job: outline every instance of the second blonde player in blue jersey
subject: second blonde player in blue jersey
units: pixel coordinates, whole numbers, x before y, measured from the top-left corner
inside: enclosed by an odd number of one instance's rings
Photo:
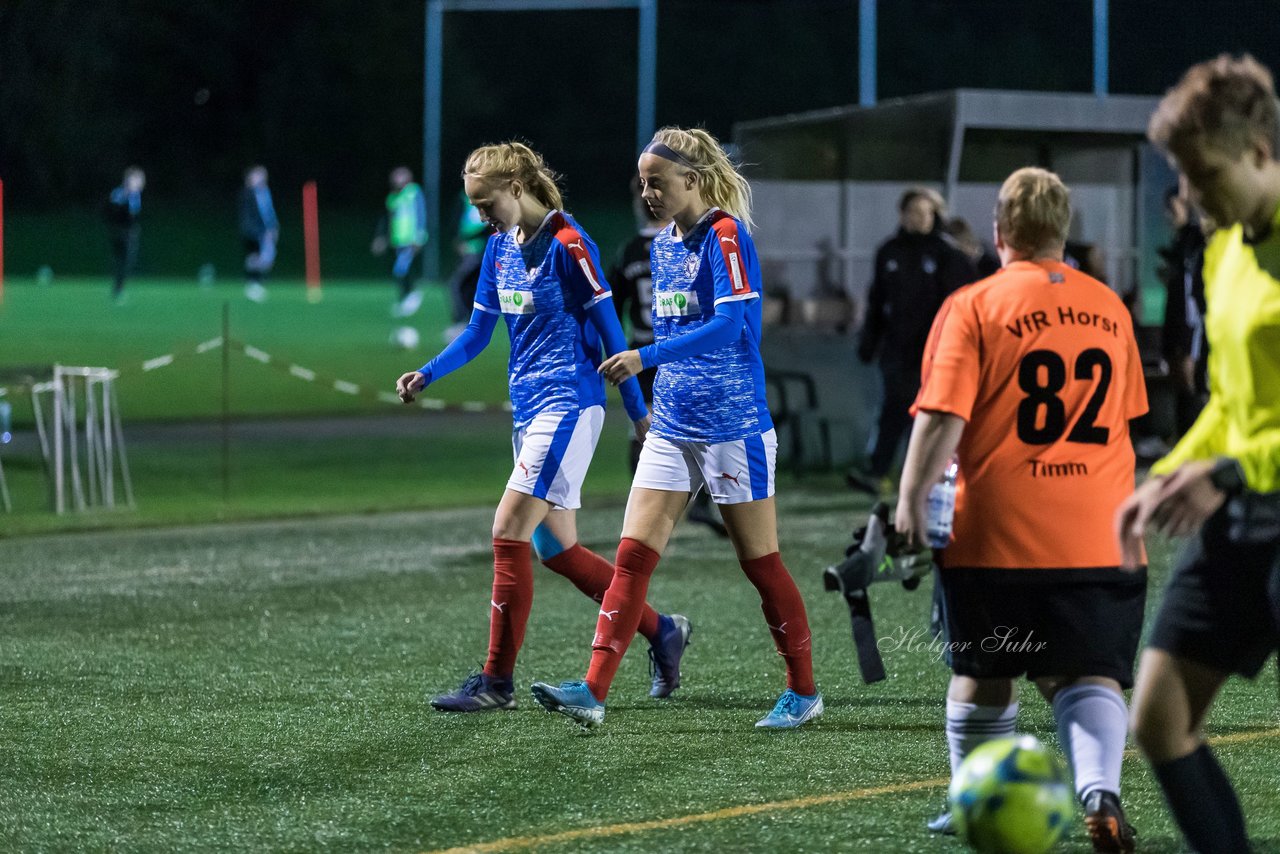
[[[589,727],[603,721],[605,696],[639,622],[650,577],[690,496],[705,487],[718,505],[742,569],[757,590],[776,648],[786,663],[788,688],[757,727],[791,729],[821,714],[824,706],[813,680],[810,635],[803,600],[779,554],[774,493],[776,438],[766,403],[763,366],[759,348],[761,334],[760,267],[750,235],[750,188],[713,136],[700,129],[663,128],[641,154],[638,165],[644,200],[656,216],[673,222],[655,237],[651,250],[655,343],[605,359],[599,371],[613,384],[625,383],[646,367],[656,367],[653,424],[640,456],[626,513],[613,580],[602,604],[585,681],[532,685],[538,702]]]
[[[565,577],[590,598],[601,602],[613,576],[613,564],[578,544],[575,518],[582,484],[604,421],[605,387],[597,371],[604,351],[618,354],[626,345],[594,243],[564,210],[554,176],[538,153],[517,142],[480,147],[467,158],[463,176],[468,197],[496,232],[486,245],[471,321],[462,334],[424,367],[401,376],[396,387],[407,404],[425,387],[473,359],[488,343],[500,317],[505,320],[511,341],[509,369],[516,461],[493,523],[494,572],[488,658],[482,672],[468,677],[459,690],[433,698],[432,705],[441,711],[470,712],[515,708],[512,676],[532,602],[531,541],[545,565]],[[679,685],[679,664],[691,630],[685,617],[659,615],[642,602],[640,631],[650,639],[654,673],[650,696],[665,697]],[[620,388],[638,437],[645,436],[651,421],[637,381],[631,380]]]

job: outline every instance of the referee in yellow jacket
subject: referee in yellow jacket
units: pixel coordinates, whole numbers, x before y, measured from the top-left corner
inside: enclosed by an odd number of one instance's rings
[[[1139,669],[1132,704],[1132,727],[1136,742],[1148,758],[1178,824],[1191,847],[1202,854],[1249,851],[1244,818],[1233,787],[1202,736],[1201,727],[1220,687],[1232,673],[1253,679],[1280,644],[1280,159],[1280,110],[1271,73],[1251,57],[1222,56],[1192,67],[1161,101],[1150,122],[1147,134],[1188,180],[1194,201],[1219,227],[1205,251],[1206,329],[1209,345],[1210,400],[1198,419],[1169,455],[1152,467],[1150,478],[1118,508],[1116,524],[1127,564],[1140,565],[1142,534],[1150,527],[1173,536],[1191,535],[1164,590],[1164,598]]]

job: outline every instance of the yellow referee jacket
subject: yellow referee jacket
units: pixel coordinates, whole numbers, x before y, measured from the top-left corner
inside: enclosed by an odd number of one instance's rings
[[[1215,232],[1206,248],[1204,270],[1210,394],[1207,405],[1181,441],[1151,469],[1154,474],[1168,474],[1185,462],[1222,456],[1238,459],[1249,489],[1256,492],[1280,491],[1280,208],[1272,217],[1269,233],[1256,244],[1245,241],[1241,224]]]

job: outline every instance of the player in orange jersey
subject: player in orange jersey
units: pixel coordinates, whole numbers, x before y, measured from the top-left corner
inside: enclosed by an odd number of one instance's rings
[[[1114,511],[1133,488],[1135,460],[1127,423],[1147,410],[1141,363],[1129,313],[1109,287],[1062,262],[1070,215],[1069,191],[1054,173],[1029,167],[1013,173],[1002,186],[996,209],[996,245],[1004,269],[951,295],[936,316],[922,365],[922,380],[896,514],[896,528],[915,544],[924,543],[927,495],[954,456],[959,462],[953,541],[938,556],[952,677],[948,694],[946,729],[953,771],[978,743],[1014,732],[1017,705],[1013,679],[1025,674],[1052,705],[1096,851],[1132,851],[1134,837],[1119,804],[1119,778],[1128,718],[1122,691],[1130,687],[1145,602],[1146,574],[1123,572],[1119,546],[1111,532]],[[929,824],[932,830],[948,831],[949,815]]]

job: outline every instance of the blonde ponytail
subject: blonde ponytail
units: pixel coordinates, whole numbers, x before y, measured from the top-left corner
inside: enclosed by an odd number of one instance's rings
[[[463,172],[463,179],[469,176],[488,181],[510,182],[517,179],[541,203],[549,209],[558,210],[563,208],[563,202],[557,183],[559,176],[548,167],[542,156],[523,143],[512,141],[478,147],[466,159]]]
[[[700,193],[704,201],[727,212],[742,222],[750,232],[754,224],[751,216],[752,194],[748,181],[736,168],[716,138],[701,128],[664,127],[654,135],[653,141],[661,143],[682,156],[687,161],[678,165],[693,171],[698,177]]]

